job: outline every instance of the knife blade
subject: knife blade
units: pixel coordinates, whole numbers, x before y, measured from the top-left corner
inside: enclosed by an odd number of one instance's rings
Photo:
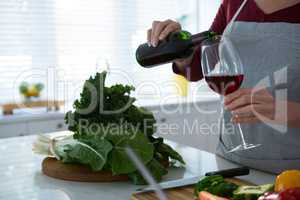
[[[184,186],[192,185],[197,183],[203,176],[195,176],[197,177],[182,178],[184,179],[175,180],[171,181],[163,182],[157,185],[161,186],[159,187],[165,190],[166,189],[176,188]],[[137,192],[140,193],[153,191],[156,190],[152,187],[150,186],[148,187],[137,189]]]
[[[159,184],[160,187],[165,190],[166,189],[176,188],[186,186],[193,185],[197,183],[200,179],[206,176],[216,175],[220,175],[224,177],[225,178],[231,178],[237,176],[241,176],[248,175],[250,172],[249,168],[245,167],[238,167],[240,168],[235,168],[223,170],[215,171],[206,173],[205,176],[197,176],[191,177],[175,180],[163,182]],[[140,193],[153,191],[155,190],[153,187],[149,186],[150,187],[141,188],[137,190],[137,193]]]

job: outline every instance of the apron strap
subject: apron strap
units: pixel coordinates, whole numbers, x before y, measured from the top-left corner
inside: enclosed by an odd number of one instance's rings
[[[234,22],[237,18],[241,12],[242,10],[245,6],[248,1],[249,0],[244,0],[240,7],[239,8],[236,12],[232,19],[231,20],[227,25],[224,31],[224,33],[230,33],[232,31],[232,27]]]
[[[242,10],[245,6],[248,1],[249,0],[244,0],[243,2],[231,20],[227,25],[223,33],[222,39],[226,34],[229,34],[232,30],[233,24],[241,12]],[[222,135],[223,137],[223,133],[222,132],[224,131],[222,127],[222,131],[219,136],[219,141],[228,152],[229,150],[229,146],[228,148],[224,141]],[[220,125],[223,126],[223,124]]]

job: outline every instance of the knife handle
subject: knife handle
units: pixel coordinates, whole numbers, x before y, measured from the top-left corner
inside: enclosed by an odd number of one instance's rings
[[[250,173],[250,169],[247,167],[239,167],[241,168],[236,168],[224,170],[217,171],[211,172],[206,173],[205,176],[220,175],[224,177],[225,178],[231,178],[237,176],[241,176],[248,175]]]

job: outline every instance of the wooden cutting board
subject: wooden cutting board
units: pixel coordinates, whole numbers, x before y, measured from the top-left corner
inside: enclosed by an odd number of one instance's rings
[[[186,186],[178,188],[173,189],[169,189],[164,191],[169,200],[195,200],[194,191],[194,187],[193,185],[191,186]],[[159,199],[154,192],[144,192],[146,193],[141,193],[133,194],[131,199],[134,200],[159,200]],[[254,184],[238,179],[225,179],[228,180],[230,182],[232,182],[238,185],[252,185]]]
[[[48,157],[43,160],[42,165],[42,172],[47,176],[55,178],[69,181],[88,182],[109,182],[124,181],[128,181],[129,179],[127,175],[121,175],[113,176],[111,172],[105,171],[95,172],[93,171],[87,166],[82,165],[78,164],[66,164],[54,158],[53,158]],[[170,166],[168,161],[164,161],[160,163],[166,167]]]
[[[75,164],[65,164],[61,162],[54,158],[48,158],[50,157],[43,159],[42,166],[42,172],[46,175],[55,178],[69,181],[88,182],[108,182],[123,181],[127,181],[129,177],[122,175],[124,176],[113,176],[111,172],[104,172],[106,171],[96,172],[92,171],[89,167],[83,165]]]

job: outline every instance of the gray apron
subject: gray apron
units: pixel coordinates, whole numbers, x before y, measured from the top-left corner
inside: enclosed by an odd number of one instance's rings
[[[280,99],[300,102],[300,24],[282,23],[266,23],[244,22],[236,22],[235,20],[246,4],[248,0],[245,0],[233,19],[224,32],[223,37],[229,38],[239,53],[244,69],[245,78],[242,87],[247,88],[255,88],[259,86],[265,86],[272,93],[276,100]],[[286,126],[272,125],[264,123],[248,124],[242,124],[242,128],[246,142],[254,144],[261,144],[260,147],[250,150],[228,153],[228,150],[242,143],[238,134],[226,134],[226,127],[232,127],[230,122],[231,114],[227,112],[224,113],[225,129],[225,133],[220,133],[220,141],[217,152],[221,156],[234,162],[257,169],[274,173],[279,173],[284,170],[289,169],[300,169],[300,129],[290,128]]]

